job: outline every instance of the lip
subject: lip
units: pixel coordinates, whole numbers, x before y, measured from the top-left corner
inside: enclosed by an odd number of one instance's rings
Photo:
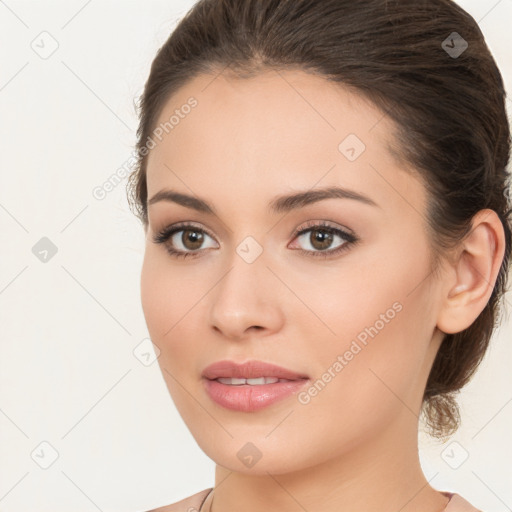
[[[309,382],[310,377],[276,365],[259,361],[251,361],[241,364],[226,360],[217,362],[205,368],[202,374],[205,389],[210,398],[219,405],[227,409],[245,412],[251,412],[256,411],[282,400],[297,392]],[[269,384],[255,385],[232,385],[224,384],[214,379],[224,377],[244,378],[273,377],[287,380]]]
[[[208,366],[203,370],[202,375],[205,379],[213,380],[222,377],[247,378],[273,377],[296,381],[294,380],[309,379],[307,375],[295,372],[279,366],[261,361],[253,360],[240,364],[233,361],[226,360],[222,360]]]

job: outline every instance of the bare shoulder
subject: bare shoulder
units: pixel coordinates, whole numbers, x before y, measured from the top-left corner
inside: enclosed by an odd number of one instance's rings
[[[213,488],[208,488],[204,490],[183,499],[178,502],[154,509],[147,511],[148,512],[198,512],[202,504],[211,490]]]

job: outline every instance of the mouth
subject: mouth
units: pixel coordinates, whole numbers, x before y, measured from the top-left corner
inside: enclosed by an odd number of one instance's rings
[[[310,378],[307,375],[287,369],[283,367],[273,364],[255,360],[250,361],[240,364],[227,360],[223,360],[210,365],[203,370],[202,377],[210,380],[225,379],[232,379],[224,383],[228,385],[241,385],[245,384],[252,385],[260,385],[282,381],[292,381],[306,379]]]
[[[276,377],[267,377],[251,378],[249,379],[241,378],[225,377],[223,378],[222,377],[215,379],[211,379],[217,381],[223,384],[228,385],[236,386],[245,385],[258,386],[268,384],[273,384],[279,382],[290,382],[293,380],[285,379],[280,379]]]
[[[243,364],[237,364],[231,361],[221,361],[207,367],[202,374],[205,390],[212,401],[226,409],[244,412],[254,412],[293,395],[305,386],[309,379],[306,375],[289,370],[282,367],[260,361],[250,361]]]

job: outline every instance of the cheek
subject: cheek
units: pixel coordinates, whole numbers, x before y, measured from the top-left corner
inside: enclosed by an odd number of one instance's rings
[[[197,322],[189,322],[195,312],[190,308],[198,302],[200,291],[196,283],[185,282],[182,272],[172,266],[164,255],[157,254],[149,249],[145,252],[141,273],[141,302],[148,330],[152,341],[160,350],[158,361],[162,376],[172,399],[181,416],[191,431],[204,421],[196,401],[190,397],[199,395],[199,372],[194,376],[194,370],[200,350],[196,343],[190,343],[198,338],[194,331],[197,327]]]
[[[343,280],[325,280],[328,286],[308,294],[308,306],[316,312],[326,327],[314,322],[325,334],[321,336],[309,331],[306,338],[319,341],[314,345],[314,352],[309,348],[311,360],[319,363],[316,367],[317,390],[311,388],[311,405],[317,410],[335,414],[347,421],[354,421],[354,429],[371,408],[373,416],[390,417],[401,409],[415,409],[418,396],[421,391],[421,377],[426,353],[431,336],[431,327],[428,320],[429,294],[428,286],[417,286],[428,272],[418,259],[402,262],[382,273],[377,261],[368,264],[364,273],[352,272]]]
[[[147,248],[144,257],[141,273],[140,283],[141,289],[141,302],[148,329],[156,338],[169,337],[169,331],[186,312],[184,305],[189,303],[187,297],[192,295],[190,286],[181,280],[179,270],[171,266],[165,255],[161,255],[158,251],[152,248]]]
[[[405,316],[407,312],[404,308],[384,327],[376,334],[367,334],[366,344],[360,341],[362,337],[344,337],[330,347],[329,353],[322,347],[322,366],[299,402],[297,419],[301,417],[311,431],[323,432],[328,438],[339,439],[343,450],[347,450],[364,440],[378,436],[381,431],[400,417],[413,422],[417,421],[415,416],[417,391],[415,383],[418,371],[419,358],[413,347],[408,351],[403,350],[404,322],[408,321]],[[372,333],[373,322],[363,322]],[[321,450],[326,447],[321,443],[317,450]]]
[[[156,260],[147,249],[144,256],[141,274],[141,303],[147,326],[152,338],[158,333],[162,335],[164,314],[163,305],[169,297],[165,294],[165,286],[162,286],[164,279]],[[157,341],[153,339],[154,344]]]
[[[190,371],[190,365],[194,360],[194,351],[198,350],[197,343],[190,343],[191,340],[197,339],[194,329],[197,330],[197,322],[190,322],[194,315],[194,309],[202,306],[198,303],[201,296],[201,290],[196,281],[184,279],[184,273],[167,261],[165,255],[161,255],[152,250],[148,249],[145,254],[141,272],[141,303],[148,330],[152,341],[160,349],[159,364],[174,375],[182,369]],[[165,379],[172,381],[169,376],[164,374]]]

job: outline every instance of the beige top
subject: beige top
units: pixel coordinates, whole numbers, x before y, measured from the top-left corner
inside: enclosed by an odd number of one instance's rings
[[[208,488],[173,504],[148,511],[146,512],[198,512],[213,488]],[[442,512],[483,512],[471,505],[471,504],[457,493],[446,492],[440,491],[445,495],[450,498],[450,500],[445,508]]]
[[[457,493],[441,492],[445,495],[451,498],[443,512],[483,512],[476,508],[470,503]]]

